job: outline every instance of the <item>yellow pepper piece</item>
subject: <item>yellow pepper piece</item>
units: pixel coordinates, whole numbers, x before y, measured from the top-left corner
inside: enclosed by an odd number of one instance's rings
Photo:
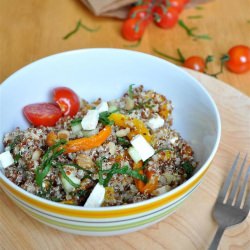
[[[130,128],[130,132],[128,135],[129,139],[131,140],[135,135],[140,134],[149,142],[151,142],[151,139],[152,137],[149,131],[145,125],[141,120],[134,118],[134,119],[122,114],[118,113],[114,113],[109,116],[109,119],[114,121],[115,125],[116,125],[123,128]]]

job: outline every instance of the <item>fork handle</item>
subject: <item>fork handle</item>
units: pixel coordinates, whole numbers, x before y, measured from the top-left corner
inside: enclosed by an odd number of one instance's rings
[[[214,237],[212,242],[211,243],[209,248],[207,249],[210,250],[217,250],[219,243],[223,234],[225,230],[225,227],[221,226],[219,226]]]

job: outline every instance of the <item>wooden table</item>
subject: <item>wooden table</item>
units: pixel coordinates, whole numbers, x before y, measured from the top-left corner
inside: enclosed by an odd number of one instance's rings
[[[250,152],[250,100],[250,72],[241,75],[233,74],[226,70],[218,78],[228,84],[223,83],[205,75],[192,72],[204,85],[215,99],[221,113],[223,123],[221,144],[213,165],[207,174],[204,181],[187,202],[173,215],[156,225],[136,233],[109,238],[95,238],[71,235],[51,229],[31,219],[12,203],[0,188],[0,249],[74,249],[200,249],[206,249],[214,234],[216,225],[211,216],[212,208],[217,194],[236,151]],[[78,0],[62,1],[48,0],[44,1],[38,0],[0,0],[0,83],[18,69],[40,58],[63,51],[82,48],[100,47],[124,48],[125,45],[132,44],[123,39],[120,34],[121,21],[109,18],[94,17]],[[249,12],[250,0],[233,1],[217,0],[203,6],[202,10],[193,9],[187,10],[181,16],[189,26],[197,26],[199,32],[209,34],[213,39],[209,41],[204,40],[194,41],[178,26],[168,31],[159,29],[152,24],[147,29],[140,46],[131,49],[153,54],[152,47],[156,48],[166,53],[175,55],[177,47],[181,49],[184,55],[188,56],[196,54],[204,57],[211,53],[218,59],[209,65],[209,72],[216,72],[219,68],[219,57],[234,45],[241,44],[250,45],[250,17]],[[250,249],[250,216],[244,223],[226,232],[220,245],[220,249]],[[84,24],[93,27],[102,26],[98,32],[92,33],[82,30],[67,40],[61,38],[75,27],[76,23],[80,18]],[[203,15],[202,19],[187,19],[192,15]],[[227,85],[231,85],[237,89],[234,89]]]

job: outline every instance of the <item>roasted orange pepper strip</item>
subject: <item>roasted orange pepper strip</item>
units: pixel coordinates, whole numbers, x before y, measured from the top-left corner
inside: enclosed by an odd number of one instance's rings
[[[106,126],[97,134],[87,138],[81,138],[73,140],[68,141],[66,144],[61,147],[65,149],[64,153],[71,153],[76,152],[82,150],[86,150],[94,148],[99,146],[104,143],[111,133],[111,128],[110,126]],[[47,137],[47,138],[46,142],[48,146],[52,146],[56,141],[58,139],[57,135],[53,132],[50,132]]]
[[[145,173],[148,179],[148,182],[146,184],[142,181],[137,179],[135,179],[135,183],[138,190],[142,193],[151,193],[157,188],[158,184],[158,176],[155,176],[153,171],[146,170]],[[136,169],[140,168],[139,173],[142,174],[143,174],[143,170],[141,169],[143,164],[142,165],[142,161],[139,162],[134,164],[133,168]]]
[[[128,135],[129,139],[131,140],[135,135],[140,134],[149,142],[151,141],[151,136],[149,131],[145,125],[141,120],[135,118],[133,119],[128,117],[128,116],[118,113],[114,113],[109,116],[109,119],[114,121],[115,125],[116,125],[123,128],[130,128],[130,132]]]
[[[73,140],[68,141],[63,147],[65,148],[65,153],[69,153],[76,152],[82,150],[86,150],[94,148],[99,146],[104,143],[107,138],[108,138],[112,131],[110,126],[105,126],[99,133],[90,137],[86,138],[81,138]]]

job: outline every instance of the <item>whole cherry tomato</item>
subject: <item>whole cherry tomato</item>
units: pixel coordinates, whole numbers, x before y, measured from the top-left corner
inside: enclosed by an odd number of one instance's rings
[[[250,70],[250,48],[246,46],[242,45],[239,45],[232,47],[228,52],[229,59],[225,64],[227,68],[231,71],[235,73],[243,73],[249,70]]]
[[[25,116],[29,122],[36,126],[54,126],[59,119],[62,115],[61,109],[55,104],[51,103],[35,103],[37,104],[32,104],[28,105],[23,108],[23,112]]]
[[[183,9],[185,4],[184,1],[185,0],[169,0],[169,3],[172,5],[170,6],[176,9],[178,13],[182,12]]]
[[[178,13],[176,9],[172,7],[166,8],[161,7],[163,6],[157,6],[153,9],[154,19],[156,25],[162,28],[166,29],[174,27],[178,20]]]
[[[132,19],[135,18],[147,21],[149,22],[152,21],[152,15],[148,5],[137,5],[139,6],[135,6],[131,8],[128,14],[128,19]]]
[[[136,18],[131,19],[131,18],[124,21],[122,28],[122,34],[125,39],[131,41],[135,41],[139,40],[142,36],[145,30],[146,26],[147,23],[144,21],[140,19]]]
[[[196,71],[203,72],[205,71],[205,63],[204,59],[198,56],[192,56],[186,59],[185,60],[183,64],[184,67],[192,69]]]
[[[57,87],[59,88],[55,88],[53,92],[54,101],[58,104],[61,109],[62,113],[66,116],[70,116],[72,117],[78,112],[80,107],[80,103],[78,95],[72,90],[66,87]]]

